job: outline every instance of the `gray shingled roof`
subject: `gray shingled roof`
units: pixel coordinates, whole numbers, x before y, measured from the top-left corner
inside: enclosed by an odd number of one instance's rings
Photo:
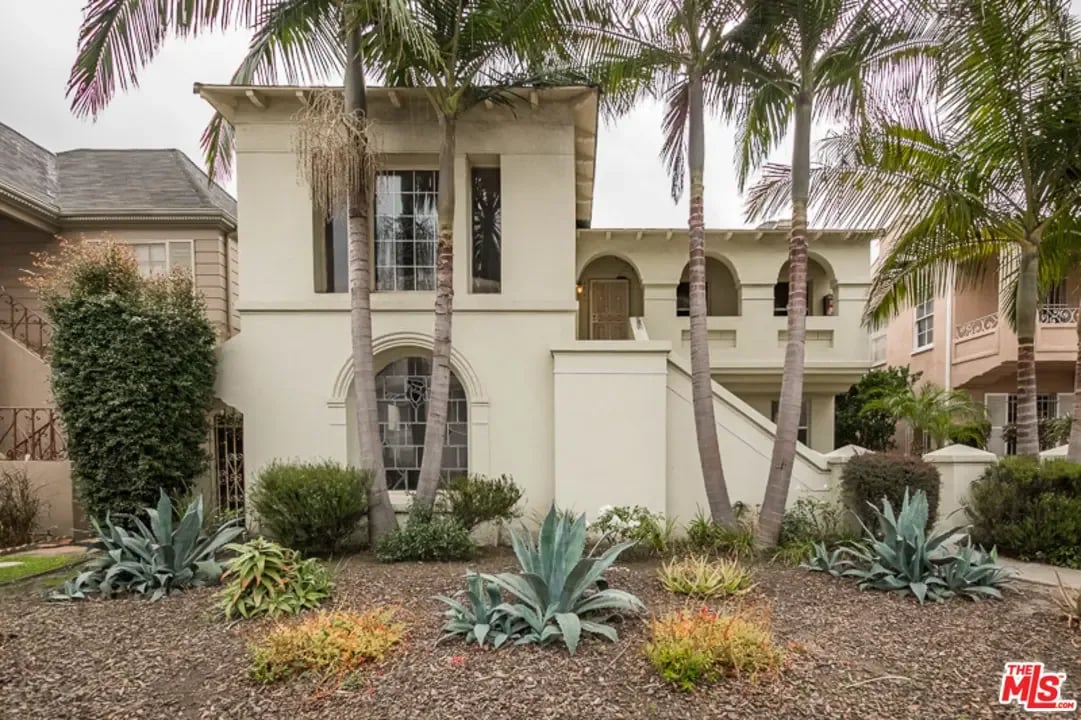
[[[0,124],[0,184],[50,208],[58,217],[130,213],[172,215],[188,213],[195,215],[220,214],[231,224],[236,224],[236,201],[222,188],[213,182],[181,151],[174,149],[78,149],[54,154],[30,141],[7,126]]]

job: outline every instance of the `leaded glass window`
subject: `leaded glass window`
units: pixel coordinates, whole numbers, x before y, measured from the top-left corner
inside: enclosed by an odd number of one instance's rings
[[[388,488],[392,490],[417,490],[425,437],[427,409],[430,396],[431,362],[427,357],[406,357],[392,362],[377,374],[376,385],[380,436],[382,441]],[[447,431],[444,443],[441,474],[444,480],[468,473],[468,405],[463,387],[452,372],[450,380]]]

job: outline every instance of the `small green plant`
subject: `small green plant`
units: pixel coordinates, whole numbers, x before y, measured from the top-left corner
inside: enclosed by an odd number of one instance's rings
[[[1061,578],[1056,571],[1057,591],[1052,597],[1061,614],[1067,622],[1067,626],[1071,627],[1076,624],[1081,629],[1081,590],[1068,590],[1063,583]]]
[[[816,543],[809,539],[793,539],[778,545],[770,559],[772,563],[789,566],[797,566],[807,561],[814,555]]]
[[[375,551],[377,560],[386,563],[417,561],[444,561],[467,560],[474,556],[476,547],[467,530],[452,518],[414,506],[405,526],[390,533],[380,542]]]
[[[785,512],[782,518],[779,545],[800,541],[823,542],[830,545],[858,538],[858,534],[848,529],[845,520],[846,511],[838,504],[809,497],[800,497]]]
[[[230,544],[225,547],[236,555],[227,562],[223,580],[229,581],[219,596],[226,620],[236,617],[250,618],[262,615],[273,617],[298,613],[303,610],[316,608],[329,596],[332,586],[327,568],[315,558],[303,560],[296,551],[261,538],[256,538],[244,544]]]
[[[658,572],[662,586],[667,590],[674,593],[701,597],[732,596],[744,594],[753,588],[753,572],[734,558],[713,561],[704,556],[693,556],[680,560],[674,560],[664,563]]]
[[[173,506],[169,497],[162,490],[157,508],[145,509],[150,522],[149,528],[137,517],[130,518],[135,529],[130,532],[106,518],[104,529],[95,519],[91,521],[97,536],[94,547],[98,552],[75,578],[66,582],[61,590],[51,595],[51,599],[84,599],[91,595],[110,597],[120,593],[151,594],[151,599],[156,600],[172,592],[188,588],[218,584],[224,568],[216,561],[216,553],[242,532],[242,528],[225,524],[209,534],[203,531],[203,510],[201,497],[188,507],[179,524],[174,526]]]
[[[831,551],[824,543],[814,543],[812,552],[806,562],[799,566],[807,570],[824,572],[835,577],[840,577],[847,571],[855,567],[855,563],[849,558],[851,550],[843,546],[835,548]]]
[[[934,466],[918,457],[878,453],[866,453],[850,458],[842,473],[842,492],[846,507],[856,515],[864,528],[877,526],[876,509],[880,507],[885,497],[895,508],[900,505],[907,490],[911,492],[922,491],[927,499],[929,521],[933,526],[937,513],[941,479],[938,471]]]
[[[26,471],[21,468],[0,470],[0,548],[23,545],[31,542],[44,504],[33,487]]]
[[[321,612],[307,615],[298,622],[277,625],[261,640],[251,645],[249,675],[256,681],[270,683],[286,680],[308,673],[324,676],[342,676],[382,661],[390,650],[403,639],[406,627],[398,618],[398,612],[391,608],[379,608],[362,613],[347,611]]]
[[[323,555],[338,553],[346,547],[367,512],[369,478],[365,472],[330,461],[291,463],[275,461],[260,473],[251,501],[260,523],[260,528],[287,547],[294,548],[306,554]]]
[[[628,552],[636,552],[647,555],[654,554],[666,554],[671,548],[676,524],[674,518],[665,518],[662,513],[654,513],[641,506],[606,506],[601,508],[598,517],[588,526],[588,530],[598,537],[595,545],[600,546],[628,542],[633,543]]]
[[[744,519],[739,520],[736,528],[732,529],[715,523],[700,510],[686,528],[686,541],[691,552],[698,554],[727,554],[745,558],[753,557],[756,553],[753,524],[744,513]]]
[[[482,647],[488,642],[497,649],[509,641],[519,638],[527,628],[526,622],[510,613],[503,606],[501,593],[497,585],[487,581],[477,573],[471,572],[466,575],[466,589],[463,593],[465,602],[442,595],[435,597],[450,608],[444,613],[448,619],[443,628],[445,634],[439,641],[461,636],[466,643],[475,642]]]
[[[507,523],[520,515],[518,507],[524,492],[509,476],[491,477],[480,475],[452,478],[442,492],[442,500],[448,514],[468,531],[472,531],[478,526],[484,523]]]
[[[761,607],[745,608],[732,614],[723,615],[704,606],[696,610],[684,609],[664,616],[653,621],[650,626],[650,639],[645,648],[647,658],[665,681],[685,690],[691,690],[716,680],[723,675],[748,676],[752,678],[762,673],[775,672],[781,667],[784,657],[782,652],[773,642],[769,611]]]

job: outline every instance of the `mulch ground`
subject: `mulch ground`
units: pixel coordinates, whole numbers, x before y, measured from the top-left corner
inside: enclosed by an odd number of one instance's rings
[[[21,718],[497,718],[539,720],[549,718],[830,718],[982,718],[1025,713],[995,704],[1001,671],[1006,660],[1041,660],[1052,670],[1068,673],[1064,697],[1081,699],[1081,634],[1068,631],[1038,590],[1023,588],[1003,602],[954,601],[924,606],[885,594],[858,591],[851,583],[795,569],[760,567],[758,586],[747,599],[771,603],[777,642],[792,646],[787,667],[776,677],[725,680],[699,693],[678,692],[661,682],[641,654],[647,627],[638,619],[622,624],[618,643],[587,639],[573,657],[559,645],[483,651],[452,641],[439,644],[442,606],[431,596],[458,590],[466,567],[495,571],[514,568],[513,557],[500,555],[469,564],[379,565],[364,557],[349,558],[338,567],[334,605],[362,609],[378,604],[402,605],[410,620],[409,638],[384,664],[341,689],[307,680],[266,688],[246,678],[246,643],[267,629],[265,622],[227,624],[213,617],[213,590],[194,591],[152,603],[140,600],[49,604],[27,588],[0,593],[0,717]],[[685,600],[665,593],[655,582],[656,564],[644,561],[612,569],[608,577],[613,586],[637,593],[654,614],[684,606]]]

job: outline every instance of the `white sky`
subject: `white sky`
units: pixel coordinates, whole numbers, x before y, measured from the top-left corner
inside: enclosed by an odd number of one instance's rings
[[[74,56],[84,0],[0,0],[0,120],[53,152],[81,147],[178,147],[201,165],[199,138],[212,110],[192,93],[193,82],[226,83],[246,50],[248,32],[216,33],[188,41],[170,41],[156,59],[140,74],[140,88],[118,95],[96,122],[77,118],[70,112],[64,89]],[[687,223],[686,199],[677,206],[670,200],[669,181],[660,160],[662,109],[650,104],[603,128],[599,137],[593,227],[680,227]],[[716,120],[707,127],[706,224],[712,227],[744,227],[742,201],[735,186],[732,133]],[[784,145],[772,160],[786,162],[788,149]],[[1081,0],[1074,0],[1075,12]]]

